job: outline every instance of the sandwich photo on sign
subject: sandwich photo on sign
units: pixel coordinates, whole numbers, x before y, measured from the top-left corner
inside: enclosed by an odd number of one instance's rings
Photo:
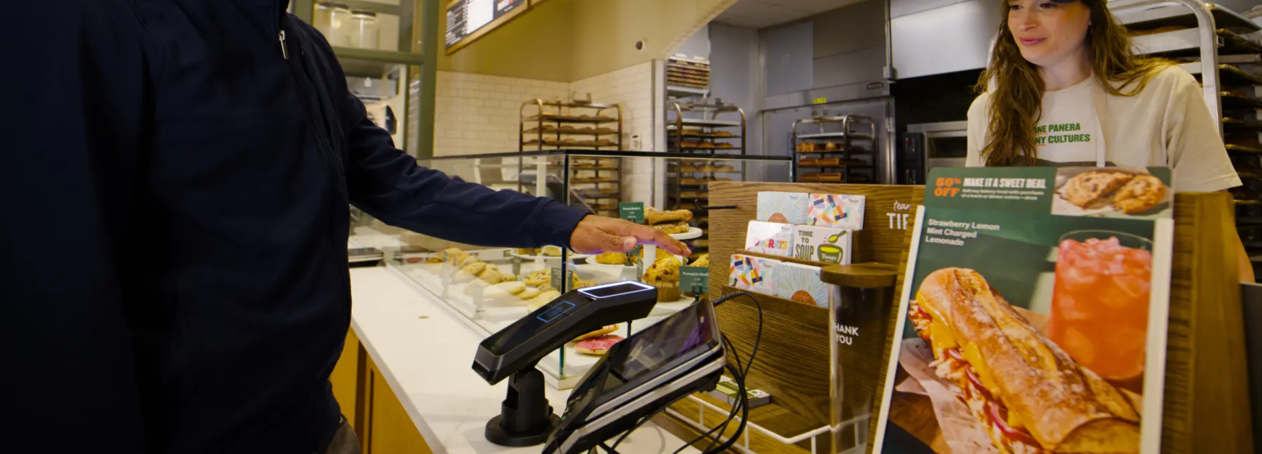
[[[1071,179],[1086,172],[1052,168],[935,169],[926,188],[925,205],[918,214],[886,380],[874,452],[898,453],[909,452],[1015,454],[1154,453],[1158,450],[1173,233],[1173,219],[1054,215],[1053,206],[1062,200],[1066,174]],[[1168,168],[1128,173],[1133,178],[1156,175],[1169,176]]]

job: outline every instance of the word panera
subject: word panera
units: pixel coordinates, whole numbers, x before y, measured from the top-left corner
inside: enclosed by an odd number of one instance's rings
[[[1013,188],[1046,189],[1048,180],[1040,178],[964,178],[963,186],[968,187],[991,188]]]

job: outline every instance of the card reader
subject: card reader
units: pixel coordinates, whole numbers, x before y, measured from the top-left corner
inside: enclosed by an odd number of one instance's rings
[[[549,439],[543,454],[572,454],[585,452],[617,434],[634,428],[641,419],[661,411],[668,405],[694,392],[713,390],[720,378],[726,361],[713,306],[709,301],[703,299],[614,345],[605,356],[591,368],[571,394],[561,423]]]
[[[503,402],[500,415],[488,421],[485,434],[488,441],[505,446],[528,446],[543,443],[560,421],[546,401],[542,374],[535,367],[540,359],[581,335],[609,325],[643,318],[649,315],[657,300],[657,288],[637,282],[627,281],[590,287],[568,292],[484,340],[479,346],[473,365],[474,370],[491,385],[510,377],[508,396]]]

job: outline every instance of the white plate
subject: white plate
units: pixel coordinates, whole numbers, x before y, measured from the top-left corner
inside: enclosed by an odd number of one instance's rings
[[[511,251],[508,255],[530,261],[539,260],[554,260],[558,261],[562,259],[562,256],[529,255],[520,254],[515,251]],[[582,257],[588,257],[592,256],[588,254],[570,253],[566,256],[572,259]]]
[[[673,238],[679,240],[686,240],[695,239],[700,237],[704,234],[701,228],[695,227],[690,227],[688,232],[679,234],[668,234]]]
[[[653,308],[650,314],[652,316],[667,316],[680,311],[688,307],[695,301],[695,297],[682,296],[681,299],[673,302],[658,302]]]

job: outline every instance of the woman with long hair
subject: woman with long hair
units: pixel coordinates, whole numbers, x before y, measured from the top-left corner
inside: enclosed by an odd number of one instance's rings
[[[968,112],[968,166],[1066,166],[1171,167],[1174,172],[1174,189],[1181,192],[1217,192],[1241,185],[1203,96],[1202,88],[1190,74],[1167,61],[1136,56],[1126,30],[1111,14],[1105,0],[1000,0],[1007,11],[994,46],[989,68],[983,72],[977,88],[981,93]],[[1240,244],[1241,276],[1253,281],[1251,268]]]

